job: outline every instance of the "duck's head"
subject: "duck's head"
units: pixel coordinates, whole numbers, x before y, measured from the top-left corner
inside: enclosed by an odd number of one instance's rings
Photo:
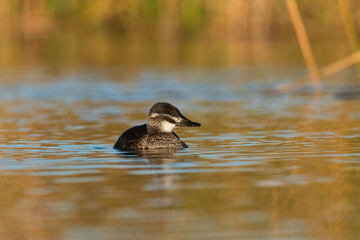
[[[148,116],[148,120],[147,129],[149,134],[164,133],[171,133],[175,127],[200,127],[201,125],[200,123],[194,122],[188,119],[182,115],[178,108],[168,103],[162,102],[158,102],[153,105],[150,110]]]

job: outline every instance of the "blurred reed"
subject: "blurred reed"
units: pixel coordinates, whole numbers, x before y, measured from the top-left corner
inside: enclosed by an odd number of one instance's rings
[[[322,78],[328,77],[351,66],[360,62],[360,51],[354,53],[349,56],[344,58],[329,65],[320,69],[319,72],[319,77]],[[311,79],[309,76],[304,76],[300,78],[299,78],[294,81],[293,82],[280,85],[275,87],[275,93],[280,94],[288,93],[293,90],[297,88],[302,87],[308,84]]]
[[[288,37],[292,32],[291,22],[286,8],[285,1],[272,0],[148,0],[64,0],[5,0],[0,2],[0,34],[20,34],[33,35],[56,31],[73,31],[81,33],[101,33],[118,34],[128,37],[142,36],[160,38],[166,40],[175,40],[192,37],[202,37],[226,40],[230,39],[239,41],[254,40],[266,40],[276,37]],[[324,31],[337,37],[341,19],[333,17],[337,7],[336,0],[325,1],[319,0],[306,0],[298,2],[300,10],[304,15],[305,21],[312,21],[310,27],[315,32]],[[357,0],[349,0],[359,21],[360,5]]]
[[[358,35],[356,30],[356,26],[355,26],[351,11],[351,7],[349,1],[350,0],[338,0],[343,22],[344,22],[344,25],[346,33],[352,52],[355,52],[360,50]],[[358,73],[360,76],[360,63],[356,64]]]
[[[298,8],[297,3],[295,0],[286,0],[286,2],[292,21],[293,21],[294,27],[303,56],[309,72],[310,78],[314,85],[315,89],[318,93],[322,91],[322,85],[320,80],[320,76],[318,70],[317,65],[314,58],[313,53],[311,49],[306,31]]]
[[[359,42],[356,29],[351,12],[349,0],[337,0],[345,28],[345,30],[352,52],[356,52],[342,59],[319,70],[318,69],[313,55],[305,28],[303,24],[302,18],[298,9],[297,0],[286,0],[286,2],[294,27],[302,53],[309,72],[309,76],[305,76],[296,80],[295,82],[280,85],[275,88],[275,92],[280,94],[287,93],[296,88],[301,87],[307,84],[310,79],[317,93],[322,92],[321,78],[328,77],[350,66],[356,64],[357,66],[359,76],[360,74],[360,59]]]
[[[21,66],[52,66],[56,68],[71,68],[84,65],[105,66],[127,65],[132,66],[152,64],[169,65],[210,65],[217,64],[230,65],[234,64],[269,63],[303,64],[297,43],[291,18],[285,0],[114,0],[2,0],[0,4],[0,65],[3,69]],[[303,0],[297,2],[318,67],[327,65],[354,52],[347,48],[347,38],[339,9],[339,0]],[[352,34],[358,35],[360,19],[360,0],[347,0],[353,24]]]

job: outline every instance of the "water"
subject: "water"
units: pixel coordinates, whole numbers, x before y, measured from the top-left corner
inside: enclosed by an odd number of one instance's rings
[[[2,79],[16,79],[12,81],[3,80],[0,91],[0,189],[0,239],[82,239],[86,240],[111,239],[287,239],[295,240],[316,239],[360,239],[360,145],[360,106],[358,100],[345,101],[332,94],[340,89],[330,82],[324,95],[316,97],[309,88],[290,95],[277,96],[269,95],[265,91],[281,83],[290,81],[306,71],[302,67],[256,66],[212,69],[194,68],[167,69],[144,67],[135,71],[126,71],[120,68],[106,69],[87,69],[78,72],[54,73],[42,69],[3,73]],[[190,147],[172,154],[152,152],[140,156],[111,149],[120,134],[129,127],[144,123],[149,108],[155,101],[167,101],[174,104],[190,119],[203,125],[199,128],[183,128],[175,131]]]

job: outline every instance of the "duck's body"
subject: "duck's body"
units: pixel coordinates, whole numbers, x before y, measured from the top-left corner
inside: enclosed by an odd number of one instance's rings
[[[178,149],[187,148],[187,145],[182,141],[179,138],[174,132],[149,135],[147,129],[147,124],[142,124],[144,125],[135,126],[127,130],[120,136],[118,140],[114,146],[114,148],[124,150],[150,149],[165,148]]]
[[[148,118],[148,123],[130,128],[121,135],[115,144],[113,148],[128,151],[151,149],[158,149],[162,148],[167,149],[182,149],[188,147],[172,130],[177,126],[200,126],[200,124],[189,120],[183,116],[177,108],[167,103],[156,103],[150,110]]]

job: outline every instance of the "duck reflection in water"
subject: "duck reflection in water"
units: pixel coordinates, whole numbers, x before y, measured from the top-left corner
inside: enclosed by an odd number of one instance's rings
[[[118,152],[118,154],[121,158],[134,159],[139,159],[139,158],[148,160],[150,164],[160,164],[165,163],[167,164],[173,162],[177,162],[178,160],[177,156],[175,153],[179,151],[178,149],[147,149],[143,150],[139,149],[135,151],[124,151]]]
[[[181,114],[178,108],[168,103],[162,102],[158,102],[152,106],[149,112],[147,124],[133,127],[125,131],[119,138],[113,148],[125,151],[131,151],[142,152],[144,155],[144,151],[161,149],[160,152],[164,153],[189,147],[172,131],[176,127],[198,127],[202,124],[190,120]],[[164,149],[169,151],[163,151]]]
[[[182,167],[178,165],[173,165],[172,163],[184,162],[183,156],[176,154],[174,154],[180,150],[174,149],[145,149],[147,150],[127,151],[119,151],[118,154],[120,158],[130,160],[131,163],[126,163],[133,166],[136,165],[136,172],[141,175],[143,174],[147,176],[148,181],[142,187],[147,190],[161,190],[165,191],[177,189],[181,189],[183,175],[182,171]]]

